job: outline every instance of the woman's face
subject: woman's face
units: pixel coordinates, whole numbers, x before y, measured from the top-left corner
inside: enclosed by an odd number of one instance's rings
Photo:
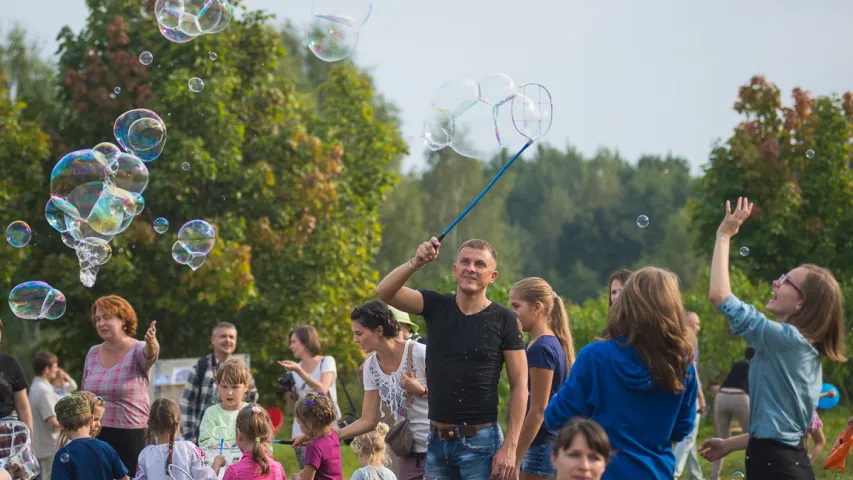
[[[610,285],[610,302],[611,304],[615,303],[617,299],[623,290],[623,286],[621,281],[615,278]]]
[[[520,298],[514,290],[510,292],[509,300],[511,308],[513,312],[517,317],[521,324],[523,332],[530,332],[535,324],[539,313],[541,310],[541,303],[532,304]]]
[[[599,480],[604,472],[606,465],[606,459],[601,455],[591,450],[583,434],[577,433],[573,439],[568,449],[563,449],[555,450],[552,454],[552,462],[557,472],[557,480]]]
[[[89,435],[92,437],[97,437],[102,427],[102,423],[101,423],[104,413],[105,407],[96,405],[93,410],[93,425]]]
[[[126,335],[123,329],[123,322],[121,319],[114,315],[107,314],[99,308],[97,308],[95,313],[94,324],[100,338],[105,341],[123,339]]]
[[[772,298],[766,305],[766,310],[781,320],[790,316],[798,310],[803,301],[801,291],[808,274],[807,270],[801,267],[797,267],[773,282],[772,294]]]
[[[290,349],[294,356],[298,358],[303,359],[308,351],[302,342],[297,338],[296,334],[292,334],[290,341]]]
[[[354,320],[351,323],[353,335],[353,341],[362,348],[365,353],[370,353],[376,351],[381,340],[380,335],[376,332],[362,325],[358,321]]]

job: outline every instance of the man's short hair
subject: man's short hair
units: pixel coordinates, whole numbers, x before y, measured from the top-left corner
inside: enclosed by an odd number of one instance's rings
[[[490,244],[484,240],[480,239],[471,239],[464,242],[458,249],[457,254],[465,248],[469,248],[479,250],[484,250],[489,252],[493,258],[496,265],[497,261],[497,253],[494,247]]]
[[[220,322],[213,328],[212,332],[212,336],[215,336],[217,331],[220,329],[226,328],[231,329],[237,330],[235,325],[233,323],[227,322]]]
[[[35,375],[42,375],[45,369],[50,367],[59,362],[57,356],[49,352],[44,351],[40,351],[34,356],[32,365],[33,369]]]

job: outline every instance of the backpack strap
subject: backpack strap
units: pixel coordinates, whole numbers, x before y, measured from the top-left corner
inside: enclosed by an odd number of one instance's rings
[[[207,355],[197,361],[196,382],[193,388],[197,389],[198,393],[196,397],[196,412],[203,414],[201,411],[201,403],[203,380],[205,376],[209,366],[210,361]],[[199,422],[200,425],[200,419]]]

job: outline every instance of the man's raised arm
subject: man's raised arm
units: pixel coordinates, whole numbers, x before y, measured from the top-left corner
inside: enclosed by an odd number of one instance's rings
[[[407,282],[414,274],[418,270],[438,257],[440,244],[434,236],[429,242],[424,242],[418,246],[415,256],[407,262],[397,267],[382,279],[375,289],[380,300],[400,310],[410,314],[420,315],[423,311],[424,306],[423,297],[420,292],[405,286]]]

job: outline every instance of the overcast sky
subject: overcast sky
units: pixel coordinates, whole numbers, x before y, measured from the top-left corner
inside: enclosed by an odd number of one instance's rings
[[[798,85],[818,95],[853,90],[853,65],[849,54],[853,39],[853,3],[848,0],[797,1],[783,0],[649,1],[579,0],[375,0],[372,17],[364,27],[355,60],[373,71],[380,91],[402,108],[405,138],[414,152],[404,165],[414,169],[423,164],[419,128],[432,95],[446,81],[461,77],[477,78],[495,72],[506,72],[518,82],[534,81],[546,85],[554,96],[555,118],[547,141],[561,147],[570,144],[589,155],[601,146],[615,149],[632,162],[645,153],[673,154],[687,157],[696,172],[706,161],[712,139],[727,138],[739,119],[732,108],[739,87],[757,72],[779,85],[788,103],[791,89]],[[5,5],[0,23],[4,29],[16,21],[44,43],[46,54],[56,51],[55,35],[64,24],[79,31],[88,15],[84,0],[33,0],[28,2],[0,0]],[[245,0],[250,9],[264,9],[285,17],[303,19],[310,10],[310,0]]]

